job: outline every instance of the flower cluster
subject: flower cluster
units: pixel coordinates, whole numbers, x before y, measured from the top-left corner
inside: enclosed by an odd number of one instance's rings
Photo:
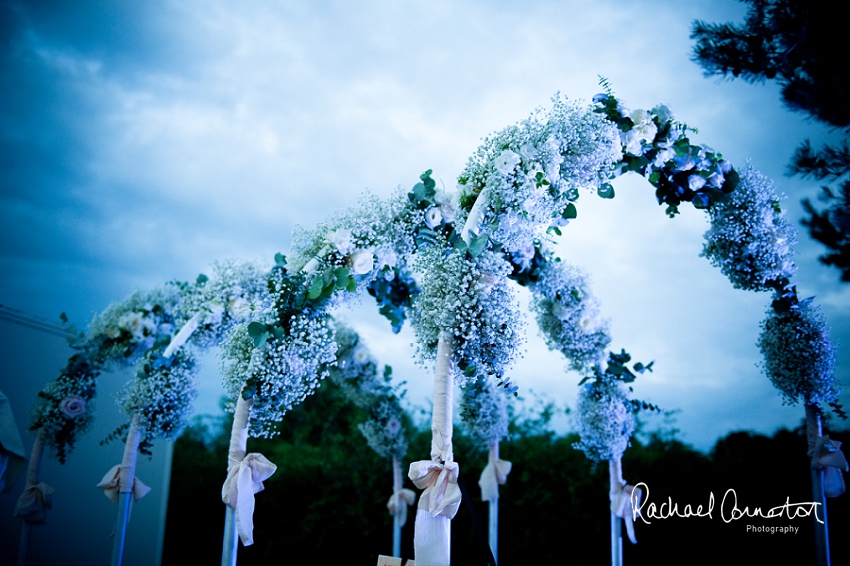
[[[181,307],[184,323],[193,316],[200,314],[199,326],[192,336],[192,342],[203,347],[218,344],[232,325],[260,318],[262,313],[267,312],[271,307],[267,284],[268,272],[253,263],[230,261],[214,263],[211,277],[199,276],[195,284],[187,288],[181,302]]]
[[[289,266],[292,272],[303,272],[307,275],[310,299],[333,301],[329,307],[356,295],[334,292],[343,289],[353,292],[366,287],[376,278],[391,280],[397,277],[396,267],[403,267],[405,258],[415,250],[414,227],[424,222],[422,211],[413,210],[404,195],[400,192],[385,201],[369,194],[364,195],[358,207],[341,212],[309,233],[298,228],[294,233]]]
[[[576,268],[550,258],[542,262],[538,281],[530,286],[533,293],[531,308],[535,312],[540,330],[550,349],[561,351],[567,360],[571,369],[582,372],[590,371],[593,366],[603,363],[610,340],[608,322],[601,317],[597,299],[592,295],[586,276]]]
[[[470,435],[478,447],[485,447],[499,441],[508,435],[507,397],[498,390],[496,384],[491,381],[480,380],[466,387],[463,398],[462,419]]]
[[[689,128],[677,122],[669,108],[662,104],[648,111],[640,109],[631,111],[618,99],[614,97],[606,82],[606,92],[594,96],[597,111],[618,127],[623,157],[613,175],[634,171],[644,176],[656,189],[656,196],[660,204],[667,204],[667,214],[672,217],[678,212],[678,205],[682,202],[692,202],[695,207],[705,209],[733,190],[738,182],[738,176],[731,164],[720,154],[705,146],[692,145],[687,135]],[[610,198],[614,196],[613,188],[607,182],[598,190],[601,197]]]
[[[419,361],[433,360],[441,333],[451,336],[454,343],[452,370],[456,381],[459,385],[492,375],[501,381],[508,365],[513,362],[522,342],[523,321],[520,316],[513,292],[508,285],[507,275],[511,272],[511,266],[501,254],[485,251],[474,261],[470,261],[465,254],[456,249],[449,253],[437,248],[422,250],[415,261],[416,268],[424,273],[421,294],[414,299],[413,326],[418,344]]]
[[[71,357],[67,365],[58,378],[50,382],[38,394],[36,402],[30,416],[29,430],[34,432],[40,430],[45,446],[51,450],[60,462],[64,463],[67,456],[72,450],[79,436],[91,425],[92,417],[93,400],[95,396],[96,379],[99,373],[85,355],[78,353]]]
[[[393,396],[380,398],[377,403],[373,405],[369,412],[369,417],[367,421],[358,425],[358,428],[366,439],[368,446],[383,458],[395,457],[400,460],[406,455],[408,446],[403,424],[404,412],[397,398]]]
[[[278,336],[265,334],[252,336],[248,325],[242,324],[235,326],[228,334],[223,343],[222,364],[225,387],[233,400],[241,394],[243,398],[252,400],[250,419],[250,431],[253,436],[269,437],[276,433],[276,424],[288,410],[301,402],[316,389],[321,379],[328,375],[328,366],[336,361],[336,346],[333,329],[328,315],[308,310],[289,318],[285,331]]]
[[[459,212],[457,222],[464,227],[461,235],[470,247],[474,238],[488,236],[503,247],[507,253],[527,259],[533,255],[533,241],[542,228],[564,224],[571,215],[567,212],[570,204],[578,198],[580,188],[594,188],[610,175],[613,164],[621,157],[616,129],[610,122],[590,109],[569,103],[556,96],[551,111],[538,110],[527,119],[488,138],[471,158],[459,178]]]
[[[793,247],[796,243],[796,234],[780,207],[780,201],[772,182],[748,165],[741,176],[741,181],[735,190],[712,206],[709,210],[711,226],[704,236],[706,241],[702,253],[730,279],[735,288],[759,291],[770,289],[769,282],[792,276],[796,268],[792,260]]]
[[[178,285],[170,284],[146,293],[134,292],[122,302],[112,304],[91,322],[86,338],[87,342],[86,349],[90,354],[94,363],[107,367],[119,363],[126,365],[134,362],[158,341],[167,343],[175,329],[175,320],[179,318],[180,290]]]
[[[627,447],[635,427],[635,420],[632,410],[627,387],[617,380],[601,378],[586,384],[581,388],[577,403],[577,425],[580,441],[573,446],[583,451],[588,458],[594,461],[619,459]]]
[[[777,312],[771,308],[767,318],[763,323],[758,345],[764,357],[762,369],[773,385],[781,392],[785,403],[794,404],[801,400],[807,404],[835,403],[841,389],[834,375],[835,349],[829,338],[827,325],[819,309],[804,301],[793,308]]]
[[[330,377],[344,392],[347,398],[359,407],[368,408],[374,401],[375,396],[380,396],[391,390],[378,379],[378,365],[372,354],[354,330],[338,322],[335,326],[335,339],[337,344],[336,359],[336,364],[329,368]]]
[[[192,412],[192,405],[197,395],[195,379],[197,372],[195,358],[189,349],[181,348],[172,357],[165,358],[160,349],[149,350],[137,363],[134,380],[118,394],[118,403],[128,416],[137,415],[147,444],[156,439],[175,440],[185,427]]]

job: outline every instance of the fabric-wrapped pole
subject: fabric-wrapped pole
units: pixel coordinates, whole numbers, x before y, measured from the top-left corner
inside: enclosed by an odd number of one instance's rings
[[[52,498],[53,488],[39,481],[40,466],[44,450],[43,430],[39,430],[34,442],[26,474],[26,481],[24,489],[17,502],[14,513],[16,517],[23,519],[18,554],[18,566],[25,566],[27,562],[31,526],[35,524],[45,524],[47,510],[52,507]]]
[[[642,490],[626,483],[622,476],[622,466],[620,457],[609,461],[610,490],[609,494],[611,515],[611,540],[612,562],[613,566],[621,566],[623,562],[622,547],[622,538],[621,527],[623,521],[626,525],[627,533],[632,544],[638,544],[635,535],[633,509],[639,509],[643,495]]]
[[[403,488],[402,483],[402,471],[400,463],[397,457],[393,455],[392,460],[393,484],[393,493],[387,504],[388,511],[393,517],[393,557],[401,557],[401,528],[406,524],[407,516],[407,507],[415,502],[415,493],[409,489]]]
[[[507,475],[511,472],[512,462],[499,459],[499,441],[490,444],[488,462],[483,471],[478,482],[482,493],[482,501],[489,501],[489,520],[488,541],[494,557],[498,560],[498,504],[499,494],[498,485],[506,483]]]
[[[138,451],[142,432],[139,422],[139,415],[134,415],[130,425],[121,464],[112,468],[98,485],[110,500],[119,504],[114,536],[111,562],[112,566],[118,566],[122,563],[127,530],[132,502],[144,496],[150,489],[135,478],[135,471]]]
[[[253,545],[253,513],[255,504],[254,495],[264,489],[263,482],[276,471],[276,466],[259,453],[247,454],[248,423],[250,414],[251,401],[243,398],[240,393],[236,406],[228,454],[228,464],[227,477],[222,488],[222,500],[226,506],[226,513],[222,552],[222,565],[231,566],[236,564],[239,538],[245,546]]]
[[[450,522],[457,512],[461,499],[461,493],[457,481],[460,466],[453,461],[452,444],[452,416],[453,384],[449,374],[453,344],[451,337],[444,333],[440,337],[437,350],[432,421],[431,460],[414,462],[410,464],[409,476],[417,488],[424,490],[420,497],[415,521],[414,542],[416,566],[448,566],[450,562]]]
[[[813,496],[812,502],[819,503],[820,510],[816,510],[814,523],[815,529],[816,562],[817,566],[828,566],[830,562],[830,555],[828,533],[828,525],[824,479],[825,473],[823,468],[817,467],[813,460],[811,468],[811,476]],[[805,407],[808,450],[808,456],[814,460],[816,456],[818,444],[822,434],[821,414],[818,405],[807,403]]]

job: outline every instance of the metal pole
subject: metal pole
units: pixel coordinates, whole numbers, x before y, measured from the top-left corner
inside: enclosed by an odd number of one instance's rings
[[[134,415],[130,425],[119,475],[118,511],[113,542],[113,549],[111,561],[111,566],[120,566],[123,559],[126,535],[132,503],[133,489],[135,478],[135,469],[138,450],[141,438],[141,431],[138,415]]]
[[[221,562],[222,566],[236,566],[238,544],[238,537],[235,518],[235,512],[233,508],[226,506],[226,511]]]
[[[820,510],[816,509],[814,526],[816,554],[816,565],[821,566],[830,566],[830,558],[826,497],[824,491],[824,471],[811,469],[811,474],[813,502],[820,503]],[[805,407],[806,415],[807,439],[810,455],[814,453],[817,440],[822,434],[822,425],[819,407],[813,404],[806,403]]]
[[[494,557],[498,564],[498,498],[489,501],[489,544]]]
[[[489,501],[489,526],[488,539],[490,548],[496,561],[498,562],[498,498]],[[494,463],[499,459],[499,441],[497,440],[489,446],[489,452],[490,461]]]
[[[31,525],[25,520],[23,520],[19,544],[19,548],[17,562],[17,566],[26,566],[27,562],[28,549]]]
[[[610,514],[611,528],[611,560],[612,566],[623,566],[622,543],[622,520],[612,510]],[[610,493],[619,492],[623,485],[621,463],[620,458],[609,460]]]
[[[396,499],[396,505],[406,505],[406,501],[400,501],[398,495],[401,489],[402,482],[401,477],[401,469],[400,464],[396,456],[392,456],[393,485],[393,495]],[[399,518],[398,511],[393,514],[393,552],[392,556],[401,558],[401,526]]]
[[[252,401],[245,400],[240,392],[235,409],[228,454],[228,474],[232,466],[238,466],[245,459],[247,448],[248,426]],[[235,510],[228,505],[226,509],[226,513],[222,552],[222,566],[235,566],[237,558],[239,536],[237,532]]]

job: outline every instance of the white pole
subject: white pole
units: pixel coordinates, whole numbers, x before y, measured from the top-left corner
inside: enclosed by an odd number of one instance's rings
[[[34,442],[27,470],[25,486],[25,491],[29,488],[36,486],[39,482],[40,466],[44,450],[44,433],[42,429],[39,429]],[[17,562],[18,566],[24,566],[27,564],[29,543],[31,527],[30,522],[24,517],[22,524]]]
[[[228,454],[228,470],[233,466],[238,466],[246,457],[248,430],[248,423],[250,412],[251,401],[246,401],[240,392],[235,409]],[[239,537],[237,533],[235,511],[231,506],[226,506],[226,513],[222,552],[222,566],[235,566],[237,558],[238,544]]]
[[[393,492],[397,505],[406,505],[407,503],[399,498],[397,494],[399,494],[402,488],[402,472],[400,464],[397,457],[393,455],[392,460],[393,484]],[[393,513],[393,552],[392,556],[401,558],[401,525],[398,512]]]
[[[431,460],[443,464],[453,461],[452,444],[452,422],[453,384],[449,376],[452,348],[452,340],[449,335],[441,334],[438,343],[433,397]],[[417,566],[448,566],[450,562],[451,532],[451,519],[443,514],[432,515],[427,507],[423,508],[423,499],[420,495],[420,506],[416,513],[414,537],[415,559]]]
[[[498,564],[498,497],[489,501],[489,544],[495,560]],[[499,458],[499,442],[498,440],[490,445],[489,456],[491,462],[496,462]]]
[[[138,415],[134,415],[130,425],[119,474],[118,512],[115,529],[111,562],[111,566],[120,566],[123,559],[127,527],[129,522],[133,493],[133,486],[135,479],[135,469],[139,444],[141,439],[141,431]]]
[[[622,520],[613,510],[610,512],[611,532],[611,560],[612,566],[623,566],[622,543],[622,536],[621,532],[622,524]],[[624,483],[622,476],[621,458],[616,458],[609,461],[610,493],[619,493]]]
[[[813,501],[821,504],[820,509],[816,510],[814,526],[815,530],[816,562],[817,566],[830,566],[830,560],[826,498],[824,490],[824,471],[811,468],[811,474]],[[810,454],[814,453],[817,440],[822,434],[822,423],[819,408],[815,405],[807,403],[805,407],[807,432],[807,440]]]

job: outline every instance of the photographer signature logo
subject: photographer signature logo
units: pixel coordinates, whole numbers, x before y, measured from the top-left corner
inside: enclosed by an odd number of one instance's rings
[[[651,524],[652,520],[660,520],[676,517],[682,518],[701,517],[714,518],[715,508],[715,497],[713,492],[709,492],[707,504],[693,505],[689,503],[682,507],[670,497],[659,505],[651,501],[649,487],[645,482],[637,483],[630,496],[633,520],[639,519],[647,524]],[[758,518],[763,519],[793,519],[814,516],[819,523],[824,523],[818,512],[821,502],[810,502],[790,503],[790,497],[786,497],[785,503],[770,508],[745,506],[740,508],[736,491],[730,487],[725,493],[721,501],[718,515],[727,524],[737,520]],[[780,527],[747,525],[747,532],[786,533],[796,533],[799,527],[787,526]],[[643,491],[643,498],[639,490]]]

